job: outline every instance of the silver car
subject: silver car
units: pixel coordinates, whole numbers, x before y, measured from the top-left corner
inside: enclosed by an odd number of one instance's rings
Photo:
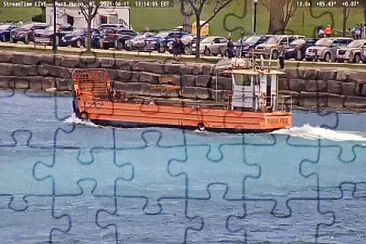
[[[278,59],[280,54],[281,49],[285,46],[287,46],[293,41],[300,38],[304,38],[304,36],[300,35],[274,35],[270,37],[264,42],[265,43],[260,44],[255,47],[255,51],[256,51],[258,56],[262,55],[267,58]]]
[[[360,40],[355,40],[348,44],[346,47],[338,49],[337,54],[337,61],[340,62],[349,61],[347,62],[359,63],[362,61],[362,57],[361,54],[362,50],[366,50],[366,39],[358,39]]]
[[[314,61],[319,60],[327,62],[329,62],[337,60],[337,50],[348,45],[354,39],[350,38],[345,38],[341,37],[343,38],[323,38],[317,41],[314,46],[307,48],[305,54],[305,59],[308,61]]]
[[[200,53],[209,56],[211,55],[216,56],[220,54],[220,55],[224,56],[227,46],[228,41],[226,38],[217,36],[211,36],[203,39],[200,44]],[[196,47],[196,43],[192,43],[192,53],[195,53]]]
[[[153,37],[155,34],[151,32],[146,32],[132,38],[128,40],[126,40],[125,45],[125,49],[129,51],[134,50],[142,50],[144,49],[146,45],[145,40],[146,39],[150,37]]]

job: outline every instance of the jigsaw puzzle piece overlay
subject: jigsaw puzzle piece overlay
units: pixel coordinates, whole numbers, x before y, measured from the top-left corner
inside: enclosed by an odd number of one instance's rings
[[[172,177],[168,172],[168,163],[171,158],[177,158],[183,160],[185,155],[183,146],[164,146],[160,145],[161,136],[162,136],[161,132],[154,130],[148,130],[141,133],[141,138],[145,143],[144,147],[138,148],[120,148],[116,149],[116,157],[118,162],[129,163],[133,165],[134,171],[133,178],[129,181],[121,181],[117,182],[117,195],[122,196],[129,196],[142,197],[147,199],[147,205],[143,207],[145,211],[151,213],[156,213],[162,211],[158,203],[159,198],[170,197],[185,197],[185,182],[183,178]]]
[[[306,177],[313,178],[317,178],[319,182],[319,190],[320,188],[319,197],[322,198],[332,198],[336,197],[340,194],[338,186],[345,182],[354,182],[352,183],[365,182],[366,177],[364,173],[366,169],[366,147],[360,145],[356,142],[348,141],[337,142],[333,141],[326,141],[322,140],[319,159],[311,162],[305,159],[300,166],[302,174]]]
[[[42,96],[32,95],[27,95],[26,92],[15,91],[13,96],[0,99],[0,114],[2,118],[2,127],[0,131],[0,145],[14,146],[16,144],[11,136],[12,131],[23,130],[28,130],[33,134],[29,144],[34,147],[48,147],[53,148],[55,131],[59,128],[69,129],[73,126],[62,123],[71,115],[70,104],[64,101],[70,100],[70,97],[59,96],[55,94],[43,94]],[[31,111],[28,113],[24,113],[24,111]],[[32,120],[32,124],[28,122]]]
[[[328,226],[321,226],[319,232],[319,241],[324,242],[329,241],[333,243],[351,244],[352,243],[366,243],[366,197],[355,197],[356,188],[356,184],[343,184],[339,186],[341,193],[337,198],[321,199],[320,202],[320,210],[333,211],[335,214],[335,224]]]
[[[97,186],[94,193],[95,195],[114,196],[114,188],[116,183],[120,180],[131,180],[133,177],[133,166],[128,163],[120,163],[115,161],[114,152],[113,150],[95,150],[93,154],[95,159],[89,163],[82,163],[77,160],[79,152],[78,150],[56,150],[54,160],[51,165],[43,162],[37,162],[34,166],[34,176],[37,180],[48,184],[50,181],[55,183],[55,195],[73,194],[76,195],[83,193],[77,183],[81,180],[92,180],[97,182]]]
[[[244,197],[243,190],[243,185],[246,178],[257,177],[260,175],[259,169],[257,165],[246,164],[244,158],[244,144],[240,143],[226,144],[222,144],[217,140],[208,145],[201,144],[197,145],[188,145],[186,148],[185,160],[172,159],[169,163],[168,170],[171,175],[176,177],[185,178],[186,190],[187,197],[192,198],[209,197],[207,190],[208,185],[215,183],[220,183],[228,185],[228,198],[240,199]],[[214,156],[210,155],[212,151],[215,151]]]
[[[228,187],[224,184],[211,184],[207,187],[207,191],[210,196],[206,198],[188,199],[188,212],[190,216],[201,216],[204,224],[202,230],[195,232],[188,236],[187,243],[244,243],[244,230],[236,231],[231,231],[228,227],[230,218],[233,216],[244,216],[244,201],[241,199],[227,199]]]
[[[63,243],[67,244],[72,243],[104,243],[109,237],[107,231],[99,227],[96,222],[96,214],[99,209],[106,209],[111,212],[114,208],[114,197],[98,197],[93,195],[98,182],[94,180],[81,180],[76,183],[80,189],[81,193],[76,195],[67,194],[55,197],[55,213],[59,215],[67,215],[71,220],[71,226],[70,230],[64,233],[62,232],[54,232],[52,236],[53,243]]]
[[[281,216],[289,214],[290,210],[285,202],[290,198],[311,198],[315,199],[317,196],[317,183],[316,179],[307,179],[300,174],[300,164],[303,160],[302,156],[306,156],[309,160],[316,160],[319,152],[319,147],[317,141],[307,141],[303,139],[292,138],[287,136],[277,135],[275,143],[272,145],[265,144],[268,140],[269,135],[263,135],[263,144],[262,146],[258,137],[256,143],[252,143],[252,135],[246,135],[244,148],[245,162],[249,164],[254,164],[260,167],[260,175],[255,178],[247,178],[244,184],[245,188],[245,199],[249,199],[268,200],[273,199],[276,203],[271,213]]]
[[[193,231],[199,231],[203,225],[203,221],[201,217],[187,215],[186,199],[172,198],[160,199],[159,203],[162,207],[162,212],[155,214],[148,214],[143,211],[143,208],[146,203],[146,199],[133,197],[115,197],[115,208],[113,212],[107,211],[103,209],[98,211],[96,219],[98,225],[102,228],[104,228],[111,232],[110,237],[114,236],[114,238],[108,239],[108,243],[168,243],[186,243],[187,236]]]
[[[53,154],[53,150],[45,148],[33,148],[28,145],[32,135],[30,131],[16,131],[11,134],[16,144],[14,147],[0,147],[0,163],[2,167],[0,174],[0,196],[11,196],[9,204],[9,207],[13,209],[26,209],[28,205],[26,198],[30,195],[52,195],[52,186],[51,182],[45,183],[38,182],[33,176],[32,172],[34,165],[38,160],[42,160],[46,162],[52,162]]]
[[[237,216],[230,219],[229,226],[232,230],[245,230],[245,243],[317,243],[317,234],[319,225],[331,225],[334,221],[334,213],[330,212],[320,212],[318,208],[318,201],[310,199],[290,199],[287,204],[291,212],[289,215],[281,217],[277,217],[272,214],[270,210],[274,204],[274,200],[245,200],[245,206],[244,204],[245,214],[242,216]]]
[[[116,148],[123,148],[121,149],[132,148],[136,149],[140,148],[142,149],[146,147],[149,142],[146,141],[145,136],[150,133],[154,133],[157,134],[156,140],[158,141],[158,146],[165,148],[180,147],[185,146],[185,134],[187,133],[185,130],[176,128],[166,128],[150,127],[148,128],[116,128],[114,132],[115,144]]]
[[[27,243],[53,243],[52,236],[55,232],[61,233],[66,232],[71,228],[71,222],[68,216],[64,215],[57,215],[54,211],[54,207],[53,198],[49,196],[28,196],[27,201],[29,206],[26,210],[17,211],[7,208],[0,208],[0,239],[2,243],[12,244]]]
[[[93,163],[94,159],[93,151],[98,149],[113,150],[114,148],[114,128],[100,127],[93,127],[88,125],[82,124],[76,124],[73,129],[68,131],[64,130],[58,130],[56,136],[57,148],[62,149],[74,149],[79,151],[77,156],[77,160],[82,163]]]
[[[327,111],[316,111],[318,112],[310,111],[303,111],[299,110],[301,111],[296,111],[296,116],[293,116],[292,121],[293,126],[299,127],[304,125],[304,121],[307,121],[309,125],[313,126],[314,127],[318,127],[330,129],[339,129],[340,124],[341,124],[339,112]]]

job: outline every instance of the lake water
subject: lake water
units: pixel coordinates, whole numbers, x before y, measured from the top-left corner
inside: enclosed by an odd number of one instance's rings
[[[201,132],[159,128],[125,129],[102,127],[76,119],[71,112],[71,96],[57,96],[41,93],[0,91],[0,237],[1,243],[262,243],[366,243],[366,114],[335,112],[319,113],[294,110],[293,128],[260,134],[234,134]]]

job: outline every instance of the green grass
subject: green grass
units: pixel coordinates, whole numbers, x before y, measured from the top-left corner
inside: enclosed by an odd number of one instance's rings
[[[0,12],[1,10],[0,17],[0,22],[10,21],[14,21],[19,22],[17,21],[22,21],[23,23],[31,21],[33,16],[41,14],[41,8],[32,7],[28,8],[20,8],[0,7]],[[0,2],[0,6],[4,6],[1,4]]]
[[[210,34],[228,36],[231,31],[232,38],[236,39],[240,37],[242,30],[246,34],[252,33],[252,24],[253,12],[251,0],[248,0],[248,7],[246,13],[244,10],[245,0],[235,0],[219,13],[210,23]],[[166,29],[170,29],[176,26],[183,25],[183,18],[180,12],[178,0],[175,0],[174,7],[161,9],[153,8],[131,8],[131,24],[136,31],[142,31],[147,24],[151,29],[161,30]],[[321,24],[325,26],[334,22],[334,30],[342,30],[342,8],[313,8],[313,15],[318,16],[326,12],[330,12],[333,16],[327,14],[321,17],[317,18],[311,16],[309,9],[305,8],[299,8],[296,14],[290,21],[287,27],[289,33],[300,34],[308,36],[313,36],[314,29]],[[42,13],[40,8],[0,8],[0,21],[13,20],[31,21],[32,16]],[[269,12],[259,3],[257,13],[257,33],[266,33],[268,29],[269,17]],[[347,28],[353,28],[354,24],[364,23],[363,10],[361,7],[351,9],[348,21]],[[202,16],[203,21],[209,16],[210,6],[205,6]],[[192,15],[190,22],[193,23],[196,19]],[[237,16],[232,16],[234,14]]]

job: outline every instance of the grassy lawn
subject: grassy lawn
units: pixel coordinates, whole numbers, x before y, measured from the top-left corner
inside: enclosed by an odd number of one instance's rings
[[[240,37],[242,31],[246,34],[250,34],[252,30],[253,9],[251,0],[235,0],[219,13],[210,23],[210,33],[217,35],[228,36],[231,31],[232,38],[236,39]],[[312,36],[316,26],[321,24],[325,26],[334,22],[334,30],[342,30],[342,8],[314,8],[311,15],[309,8],[298,8],[296,14],[290,21],[287,27],[289,33],[300,34],[308,36]],[[170,29],[176,26],[183,25],[183,18],[180,12],[179,0],[175,0],[174,7],[161,9],[155,8],[131,8],[131,25],[138,31],[144,30],[146,24],[152,29],[158,30]],[[31,21],[32,16],[42,13],[40,8],[6,8],[0,7],[0,21],[13,20]],[[268,29],[269,17],[269,12],[259,3],[257,13],[257,33],[266,33]],[[352,29],[356,23],[364,23],[363,10],[361,7],[351,9],[347,27]],[[210,10],[210,6],[205,6],[202,18],[204,20],[209,16]],[[195,22],[194,16],[191,16],[191,23]],[[245,1],[248,2],[246,12],[245,9]],[[325,14],[321,17],[317,17],[323,14]],[[323,13],[329,12],[328,15]]]
[[[41,14],[41,8],[32,7],[28,8],[18,8],[0,7],[0,22],[11,21],[19,21],[26,22],[31,21],[33,16],[40,14]],[[1,4],[0,2],[0,6],[4,6]]]

